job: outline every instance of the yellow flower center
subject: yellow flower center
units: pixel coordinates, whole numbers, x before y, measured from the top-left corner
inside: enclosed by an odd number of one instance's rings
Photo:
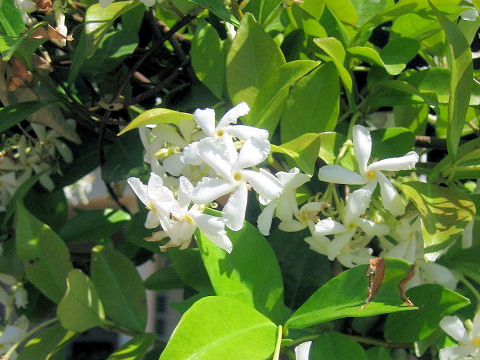
[[[224,130],[220,129],[222,130],[218,130],[215,135],[218,137],[220,137],[224,135]]]
[[[472,344],[475,346],[480,347],[480,338],[477,337],[477,338],[472,339]]]
[[[367,179],[372,180],[376,177],[376,172],[374,171],[367,171],[366,175]]]
[[[237,172],[234,174],[234,179],[237,181],[239,181],[243,178],[242,177],[241,173]]]
[[[356,225],[352,223],[353,224],[350,224],[347,226],[348,230],[354,230],[356,227]]]
[[[147,209],[148,209],[154,212],[155,214],[157,211],[157,210],[154,204],[152,203],[154,202],[150,202],[148,206],[147,205]]]
[[[193,218],[187,214],[187,215],[184,216],[184,220],[191,225],[195,225],[195,222]]]

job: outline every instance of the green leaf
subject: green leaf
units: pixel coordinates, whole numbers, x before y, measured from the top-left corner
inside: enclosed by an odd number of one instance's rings
[[[120,325],[137,332],[143,332],[145,328],[147,319],[146,296],[143,282],[134,265],[129,259],[119,252],[115,250],[101,246],[97,246],[92,249],[91,270],[91,275],[101,300],[105,308],[106,315]]]
[[[199,292],[208,292],[213,293],[212,286],[202,261],[201,252],[197,249],[190,249],[180,250],[176,248],[173,248],[168,250],[168,255],[173,264],[175,270],[184,283]]]
[[[214,14],[221,19],[230,23],[234,25],[238,26],[239,24],[238,20],[234,17],[232,13],[226,9],[224,4],[219,0],[187,0],[190,2],[201,6],[206,8]]]
[[[143,171],[144,163],[144,149],[138,132],[131,132],[120,138],[116,138],[115,144],[106,151],[108,155],[102,167],[102,179],[106,182],[110,182],[124,180],[131,176],[138,176],[138,172]]]
[[[68,331],[58,324],[51,326],[29,340],[18,355],[17,360],[26,360],[49,359],[67,342],[73,338],[76,334],[72,331]]]
[[[20,202],[17,206],[16,225],[16,247],[18,256],[23,260],[25,273],[28,280],[33,284],[46,296],[54,302],[58,302],[64,294],[66,289],[66,281],[67,275],[73,268],[70,258],[70,253],[61,238],[51,230],[49,226],[41,222],[29,213]]]
[[[69,272],[67,279],[67,289],[65,294],[58,305],[57,312],[60,322],[64,328],[77,332],[83,332],[93,327],[101,325],[105,320],[105,315],[103,307],[93,283],[88,276],[78,269],[74,269]]]
[[[243,18],[227,55],[226,62],[226,85],[228,94],[233,104],[237,104],[243,101],[252,106],[262,85],[264,84],[270,74],[274,72],[281,66],[285,64],[285,60],[283,54],[278,46],[275,42],[256,22],[251,14],[246,14]],[[268,57],[263,55],[268,53]]]
[[[364,309],[361,308],[367,298],[368,281],[366,274],[367,265],[360,265],[345,271],[333,278],[314,293],[288,320],[285,326],[294,329],[302,329],[317,324],[345,317],[364,317],[394,312],[413,310],[417,309],[403,304],[397,284],[405,278],[410,269],[410,264],[404,260],[393,258],[385,258],[385,273],[382,285],[373,299]]]
[[[321,142],[318,156],[324,161],[328,164],[334,164],[338,155],[338,153],[341,147],[345,142],[348,138],[346,136],[340,133],[332,132],[324,132],[319,134]]]
[[[283,312],[283,283],[279,265],[271,247],[256,227],[246,221],[243,229],[236,232],[227,230],[228,235],[233,244],[233,249],[230,255],[212,243],[207,237],[200,233],[197,239],[204,263],[212,285],[217,295],[234,298],[255,308],[275,321],[281,321]]]
[[[313,176],[316,161],[318,157],[321,141],[319,134],[311,133],[306,133],[293,140],[290,141],[279,146],[271,145],[271,152],[283,153],[293,159],[297,166],[306,174],[310,176]]]
[[[339,75],[343,83],[347,96],[351,96],[353,88],[353,82],[350,74],[344,65],[346,56],[345,49],[340,41],[333,37],[326,37],[324,38],[320,38],[314,39],[314,43],[320,48],[331,58],[337,69]]]
[[[377,158],[381,159],[402,156],[413,149],[415,137],[411,131],[405,128],[397,127],[391,127],[393,128],[375,130],[371,132],[372,141],[373,145],[372,150],[372,158]]]
[[[107,31],[111,28],[114,22],[117,18],[133,9],[142,3],[133,0],[131,1],[121,1],[112,3],[105,8],[102,8],[100,4],[95,4],[88,7],[85,17],[86,52],[86,57],[89,58],[94,54]]]
[[[313,133],[331,131],[335,128],[339,110],[339,101],[340,93],[338,75],[335,67],[333,63],[327,63],[320,66],[298,81],[293,87],[287,100],[280,123],[281,129],[281,138],[282,142],[287,142],[296,138],[306,133]]]
[[[350,0],[325,0],[326,5],[339,20],[347,24],[351,25],[355,25],[357,21],[357,12],[355,8]]]
[[[317,67],[320,63],[310,60],[297,60],[285,64],[272,73],[260,89],[250,112],[244,119],[244,123],[248,125],[263,128],[269,131],[270,137],[272,137],[282,114],[291,87],[301,78]]]
[[[294,6],[287,9],[287,13],[290,21],[290,25],[297,29],[301,30],[302,34],[303,42],[304,46],[308,46],[310,43],[309,35],[316,38],[323,38],[328,36],[327,32],[318,19],[313,16],[301,7],[297,6]]]
[[[383,347],[377,346],[376,347],[372,347],[367,350],[366,353],[368,357],[369,360],[392,360],[392,358],[389,353],[388,350]]]
[[[145,280],[145,288],[149,290],[157,290],[155,291],[183,288],[184,284],[182,280],[175,270],[175,268],[171,266],[162,268],[151,275]]]
[[[403,191],[413,202],[420,214],[422,221],[422,226],[425,250],[425,253],[433,253],[445,249],[463,230],[473,217],[475,213],[475,208],[474,204],[466,194],[453,189],[420,182],[408,182],[401,185]]]
[[[37,218],[51,227],[54,231],[58,232],[61,227],[67,222],[68,214],[68,204],[62,188],[49,193],[42,192],[38,191],[33,187],[24,198],[24,204],[28,211]]]
[[[326,359],[345,360],[349,360],[353,359],[358,360],[368,360],[365,350],[354,340],[347,336],[337,332],[331,331],[327,331],[320,334],[319,338],[312,342],[309,355],[309,360],[321,360]]]
[[[457,152],[458,147],[465,121],[468,104],[465,100],[470,98],[472,88],[473,66],[472,56],[470,47],[461,31],[455,24],[451,22],[444,16],[440,12],[433,4],[429,2],[431,7],[438,19],[445,33],[449,50],[451,74],[450,83],[450,94],[448,114],[448,123],[447,144],[448,152],[455,157]]]
[[[71,84],[74,84],[84,65],[87,58],[87,37],[84,30],[82,31],[79,37],[79,39],[75,47],[71,60],[72,61],[68,78],[68,82]]]
[[[387,341],[402,343],[411,343],[425,339],[434,333],[439,327],[440,320],[445,316],[453,313],[466,306],[470,303],[469,299],[453,291],[436,284],[425,284],[413,288],[407,291],[407,295],[414,304],[420,308],[417,312],[390,314],[387,318],[385,326],[385,337]]]
[[[318,19],[322,16],[324,9],[325,5],[325,1],[321,0],[322,1],[316,0],[304,0],[302,5],[301,3],[301,8],[307,12],[315,18]]]
[[[104,239],[108,239],[115,233],[121,229],[122,225],[131,219],[129,214],[121,210],[104,209],[102,210],[96,210],[81,212],[66,222],[59,232],[59,235],[63,238],[66,243],[95,242]]]
[[[271,356],[275,347],[277,328],[270,320],[252,308],[234,299],[222,297],[205,297],[196,302],[182,317],[159,360],[183,360],[187,359],[208,360],[222,360],[226,359],[233,360],[264,360]]]
[[[129,123],[123,130],[118,133],[118,137],[119,136],[130,130],[138,128],[142,126],[148,125],[161,124],[176,124],[181,121],[193,121],[193,115],[191,114],[176,111],[163,108],[155,108],[143,112]]]
[[[282,6],[281,4],[282,0],[251,0],[245,8],[244,12],[249,12],[253,14],[260,24],[264,24],[269,17],[278,9]]]
[[[132,360],[143,359],[146,353],[151,346],[154,342],[156,337],[155,334],[149,333],[141,334],[136,336],[132,339],[127,342],[107,358],[107,360]]]
[[[198,79],[207,86],[212,93],[219,99],[223,97],[225,78],[226,59],[225,58],[224,45],[215,29],[208,22],[202,21],[198,25],[192,42],[191,53],[192,65]]]
[[[14,4],[14,0],[2,0],[0,3],[0,29],[8,36],[12,37],[16,37],[25,31],[25,25],[22,19],[20,11],[16,8]]]
[[[370,0],[351,0],[351,2],[355,8],[358,16],[358,20],[356,24],[357,27],[361,27],[366,23],[373,17],[382,11],[389,6],[393,5],[394,1],[392,0],[378,0],[374,1]]]

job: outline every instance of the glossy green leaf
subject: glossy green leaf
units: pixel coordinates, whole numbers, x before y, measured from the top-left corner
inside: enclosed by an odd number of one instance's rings
[[[127,342],[123,345],[107,358],[107,360],[132,360],[143,359],[146,353],[151,346],[154,342],[156,337],[155,334],[147,333],[145,334],[141,334],[136,336],[132,339]]]
[[[208,360],[222,360],[226,359],[233,360],[265,360],[273,354],[277,333],[277,328],[270,320],[249,306],[234,299],[223,297],[205,297],[196,302],[182,317],[159,360],[183,360],[187,359]]]
[[[392,358],[390,355],[389,351],[383,347],[377,346],[376,347],[372,347],[367,350],[366,353],[369,360],[392,360]]]
[[[382,285],[373,299],[364,309],[361,308],[367,296],[368,280],[365,276],[367,265],[360,265],[343,272],[332,279],[315,292],[287,321],[285,326],[294,329],[302,329],[317,324],[345,317],[364,317],[394,312],[413,310],[417,309],[403,304],[397,284],[405,278],[410,269],[410,264],[404,260],[395,258],[385,258],[385,273]]]
[[[287,13],[290,21],[290,25],[297,29],[301,30],[303,37],[307,38],[310,36],[317,38],[324,38],[328,36],[327,32],[320,22],[312,15],[306,11],[302,7],[294,6],[287,9]],[[304,42],[305,46],[309,43]]]
[[[439,322],[444,316],[452,314],[470,303],[469,299],[453,291],[436,284],[425,284],[413,288],[407,291],[407,295],[414,304],[420,308],[417,312],[390,314],[385,325],[385,337],[389,342],[407,343],[411,343],[425,339],[434,333],[439,327]]]
[[[320,334],[319,338],[312,342],[308,359],[311,360],[333,359],[338,360],[349,360],[353,359],[358,360],[368,360],[365,350],[353,339],[343,334],[332,331],[327,331]]]
[[[355,8],[350,0],[325,0],[326,5],[332,12],[337,17],[343,22],[352,25],[356,25],[358,16]]]
[[[395,2],[392,0],[378,0],[374,1],[370,0],[351,0],[351,2],[355,8],[358,16],[358,19],[356,24],[359,28],[366,23],[373,17],[389,6],[390,6]]]
[[[320,18],[324,10],[325,6],[325,0],[304,0],[302,5],[300,3],[301,8],[307,12],[315,18],[318,19]]]
[[[220,38],[216,30],[209,23],[202,21],[197,27],[192,43],[191,51],[192,65],[198,79],[207,86],[212,93],[219,99],[223,97],[225,78],[225,55],[223,43]]]
[[[397,127],[375,130],[371,132],[372,142],[373,144],[371,157],[381,159],[402,156],[413,149],[414,142],[415,138],[413,133],[408,129]]]
[[[265,129],[269,131],[270,137],[273,135],[281,116],[291,87],[300,79],[314,69],[320,63],[310,60],[298,60],[287,63],[271,74],[271,75],[260,89],[250,112],[244,120],[245,124]]]
[[[51,230],[49,226],[41,222],[29,213],[20,202],[17,206],[16,225],[16,247],[18,256],[23,260],[25,273],[28,280],[33,284],[46,296],[54,302],[58,302],[64,295],[66,288],[66,281],[67,275],[73,268],[70,258],[70,253],[61,238]]]
[[[92,250],[91,269],[91,275],[101,300],[104,305],[106,315],[120,325],[132,330],[140,332],[144,331],[147,319],[146,296],[143,282],[134,265],[129,259],[119,252],[113,249],[101,246],[97,246]]]
[[[191,287],[199,292],[213,292],[209,278],[202,261],[201,252],[197,249],[190,249],[180,250],[176,248],[174,249],[169,249],[168,255],[179,277],[182,279],[183,283]]]
[[[281,137],[281,142],[287,142],[296,138],[306,133],[315,133],[319,132],[332,131],[335,127],[339,111],[339,101],[340,93],[338,75],[334,64],[330,62],[323,65],[317,68],[301,79],[294,85],[287,100],[280,123]]]
[[[425,249],[426,253],[441,251],[462,232],[465,227],[471,220],[475,213],[475,208],[474,204],[466,194],[453,189],[420,182],[408,182],[401,185],[403,191],[413,202],[419,212],[422,219],[422,226]]]
[[[74,269],[69,272],[67,279],[67,289],[65,294],[58,305],[57,312],[60,322],[64,328],[76,332],[83,332],[93,327],[101,325],[105,320],[105,315],[103,307],[93,283],[88,276],[78,269]]]
[[[239,22],[231,12],[226,9],[224,4],[219,0],[188,0],[188,1],[206,8],[218,17],[223,20],[238,26]]]
[[[285,61],[283,54],[278,46],[274,41],[257,23],[251,14],[246,14],[243,18],[227,55],[226,64],[226,84],[228,94],[233,104],[237,104],[243,101],[252,106],[260,89],[270,75],[286,62]],[[263,55],[268,53],[268,57]]]
[[[54,101],[30,101],[26,102],[22,102],[6,107],[0,108],[0,132],[3,132],[7,130],[11,127],[19,123],[23,120],[27,119],[30,115],[34,113],[41,108],[53,102]]]
[[[203,261],[216,295],[229,297],[239,300],[255,308],[262,313],[276,321],[281,321],[283,312],[283,282],[279,266],[273,250],[257,228],[246,221],[243,229],[237,232],[226,231],[233,244],[233,249],[230,255],[215,245],[201,233],[197,238]]]
[[[38,191],[33,187],[24,198],[23,201],[25,206],[31,214],[51,227],[55,232],[59,233],[59,229],[66,223],[68,216],[68,203],[62,188],[48,193]]]
[[[0,28],[7,36],[14,37],[18,36],[25,31],[25,25],[22,19],[20,11],[15,7],[14,0],[2,0],[0,3]]]
[[[427,104],[413,104],[411,105],[399,105],[394,107],[394,115],[395,125],[401,127],[407,128],[416,135],[421,135],[425,134],[426,127],[430,108]]]
[[[112,3],[104,8],[99,4],[94,4],[88,7],[85,17],[86,54],[87,58],[91,57],[94,54],[107,31],[111,28],[114,22],[117,18],[133,9],[140,4],[139,2],[131,0],[133,1],[121,1]]]
[[[244,11],[252,13],[257,20],[258,20],[259,24],[264,24],[267,20],[271,20],[270,17],[280,8],[282,1],[280,0],[251,0],[246,6]]]
[[[328,37],[324,38],[320,38],[314,39],[314,43],[326,53],[333,61],[337,69],[338,73],[346,91],[348,96],[352,93],[353,87],[353,82],[350,74],[344,65],[345,61],[346,55],[345,49],[340,41],[333,37]]]
[[[450,93],[448,117],[448,125],[447,144],[448,152],[455,156],[457,152],[462,130],[464,125],[468,104],[465,100],[470,98],[472,86],[473,68],[473,62],[470,47],[460,29],[453,23],[443,16],[437,8],[430,3],[431,7],[438,19],[446,36],[450,57],[451,78],[450,79]]]
[[[149,290],[157,290],[155,291],[164,290],[181,288],[185,285],[182,280],[176,272],[174,267],[170,266],[162,268],[151,275],[145,280],[145,288]]]
[[[29,340],[18,355],[17,360],[28,360],[47,359],[51,359],[55,352],[76,335],[74,332],[67,330],[58,324],[51,326]]]
[[[63,238],[66,243],[91,242],[95,242],[102,239],[108,239],[122,227],[131,218],[129,214],[121,210],[105,209],[101,210],[96,210],[81,212],[66,222],[59,232],[59,235]]]
[[[318,157],[321,141],[319,134],[311,133],[306,133],[293,140],[278,146],[274,145],[271,145],[271,152],[282,153],[290,157],[303,172],[310,176],[313,176],[316,161]]]
[[[337,157],[340,149],[347,139],[347,137],[341,133],[331,132],[324,132],[319,134],[320,140],[319,157],[328,164],[334,164]]]
[[[193,116],[192,114],[180,112],[163,108],[155,108],[143,112],[129,123],[123,130],[118,133],[119,136],[130,130],[138,128],[142,126],[148,125],[163,124],[176,124],[180,121],[193,121]]]

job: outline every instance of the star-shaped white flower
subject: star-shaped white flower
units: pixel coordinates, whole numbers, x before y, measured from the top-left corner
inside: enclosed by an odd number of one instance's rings
[[[294,168],[287,172],[277,172],[275,175],[279,180],[283,187],[283,191],[277,200],[270,202],[263,210],[258,219],[258,228],[263,235],[269,235],[272,220],[275,209],[277,217],[282,220],[287,221],[291,219],[295,216],[299,217],[299,210],[296,198],[296,189],[310,180],[309,176],[300,172],[299,168]]]
[[[439,325],[445,332],[459,343],[457,346],[450,347],[446,347],[440,350],[439,356],[440,360],[471,360],[480,359],[480,313],[476,313],[470,332],[467,332],[461,320],[456,316],[446,316],[441,320]]]
[[[396,216],[404,214],[405,206],[401,198],[398,193],[382,171],[390,171],[409,170],[413,168],[419,159],[418,154],[412,151],[401,157],[391,158],[381,160],[368,165],[368,163],[371,153],[372,143],[369,130],[360,125],[354,125],[353,132],[354,151],[356,156],[360,174],[354,172],[338,165],[327,165],[321,168],[318,175],[320,180],[325,182],[356,185],[368,184],[363,188],[373,191],[379,182],[383,207]]]
[[[221,178],[212,178],[206,177],[199,182],[192,195],[193,202],[197,204],[206,204],[226,194],[231,194],[222,212],[226,225],[235,232],[242,228],[245,216],[249,185],[259,194],[260,204],[266,205],[279,197],[282,192],[282,185],[278,179],[266,170],[262,169],[258,171],[248,170],[248,168],[259,164],[267,158],[269,151],[269,144],[266,139],[250,138],[245,141],[239,153],[235,148],[233,142],[225,142],[220,139],[205,138],[198,143],[198,152],[204,162],[214,169]]]
[[[178,247],[183,250],[190,245],[193,234],[198,227],[206,237],[216,245],[230,253],[232,249],[232,244],[225,231],[225,224],[222,218],[209,215],[202,213],[203,208],[197,205],[193,205],[190,209],[191,197],[194,190],[193,186],[188,179],[182,176],[179,180],[179,184],[177,200],[172,203],[169,216],[165,216],[160,218],[161,225],[164,231],[154,234],[152,240],[159,240],[159,236],[164,237],[168,236],[171,240],[165,245],[160,247],[162,251],[166,251],[170,247]]]
[[[153,172],[152,172],[147,185],[143,184],[138,178],[130,177],[127,181],[133,190],[149,211],[147,217],[145,224],[145,228],[152,229],[160,225],[160,219],[169,216],[170,210],[175,202],[175,199],[171,190],[164,186],[161,177]]]

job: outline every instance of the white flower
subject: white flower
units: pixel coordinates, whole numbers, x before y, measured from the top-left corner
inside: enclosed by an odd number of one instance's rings
[[[0,356],[8,352],[12,346],[21,341],[24,340],[27,334],[27,330],[29,325],[27,318],[25,316],[21,316],[15,321],[13,325],[6,325],[2,332],[0,336]],[[10,359],[15,359],[17,355],[15,352],[10,357]]]
[[[193,202],[197,204],[206,204],[224,195],[231,193],[222,213],[224,221],[229,228],[235,231],[242,229],[245,216],[249,185],[259,194],[259,200],[261,204],[265,205],[278,198],[282,192],[282,185],[278,179],[266,170],[262,169],[255,171],[246,169],[264,161],[269,154],[269,144],[267,140],[253,137],[245,141],[239,153],[232,142],[208,138],[201,140],[198,145],[198,152],[201,158],[223,178],[205,178],[199,182],[192,195]]]
[[[293,212],[291,218],[281,218],[282,221],[280,222],[279,227],[280,230],[288,232],[296,232],[304,229],[308,227],[313,233],[314,230],[315,222],[319,220],[318,213],[322,210],[328,205],[324,203],[316,202],[310,202],[305,204],[300,208],[298,212]]]
[[[373,191],[378,183],[379,183],[384,208],[396,216],[403,214],[405,210],[405,206],[401,198],[393,186],[387,178],[381,171],[390,171],[409,170],[413,168],[419,159],[419,155],[412,151],[401,157],[384,159],[368,165],[368,161],[370,157],[372,144],[369,130],[364,127],[356,124],[353,129],[353,133],[354,151],[356,156],[360,174],[351,171],[338,165],[326,165],[319,170],[319,179],[326,182],[335,183],[357,185],[368,184],[364,188]]]
[[[439,354],[440,360],[469,360],[480,359],[480,313],[477,313],[473,321],[472,328],[468,334],[460,319],[456,316],[446,316],[441,320],[439,325],[445,332],[459,343],[458,346],[448,347],[441,349]]]
[[[145,228],[152,229],[160,225],[160,219],[169,216],[171,208],[176,201],[171,190],[165,187],[161,178],[156,174],[152,172],[149,180],[148,185],[144,185],[138,178],[130,177],[127,181],[133,190],[149,211],[147,217],[145,224]]]
[[[346,201],[344,219],[342,224],[330,218],[325,219],[318,221],[315,225],[315,236],[335,235],[328,248],[326,254],[331,262],[341,254],[343,249],[350,243],[358,228],[362,230],[367,237],[360,242],[365,245],[375,236],[385,235],[389,233],[390,229],[386,224],[378,224],[372,221],[359,217],[366,211],[371,193],[368,190],[360,189],[347,196]],[[343,256],[347,255],[344,251]],[[350,264],[351,260],[346,262]]]
[[[225,225],[222,218],[209,215],[202,213],[203,208],[197,205],[192,206],[189,210],[192,194],[194,190],[193,186],[188,179],[182,176],[179,180],[178,196],[172,205],[169,216],[164,216],[159,219],[164,232],[155,234],[152,239],[157,240],[160,235],[163,237],[167,236],[171,239],[166,245],[160,247],[162,251],[166,251],[170,247],[180,247],[180,249],[185,249],[190,245],[194,231],[198,227],[206,237],[216,245],[230,253],[232,249],[232,244],[224,229]]]
[[[9,201],[16,191],[19,185],[15,177],[15,173],[12,171],[7,173],[0,176],[0,211],[3,211],[8,204]]]
[[[278,199],[269,203],[263,210],[258,219],[258,228],[263,235],[269,235],[271,225],[274,212],[276,208],[276,214],[278,218],[287,221],[299,215],[299,211],[296,199],[296,189],[310,180],[309,176],[300,172],[298,168],[294,168],[287,172],[277,172],[275,176],[278,178],[283,187],[283,191]]]
[[[91,173],[84,176],[80,179],[74,183],[68,186],[64,187],[63,191],[70,205],[76,206],[80,203],[84,205],[88,205],[89,203],[88,195],[92,190],[95,179],[95,173]]]
[[[311,348],[312,341],[307,341],[309,342],[305,342],[295,347],[295,359],[298,360],[308,360],[309,358],[310,346]]]

